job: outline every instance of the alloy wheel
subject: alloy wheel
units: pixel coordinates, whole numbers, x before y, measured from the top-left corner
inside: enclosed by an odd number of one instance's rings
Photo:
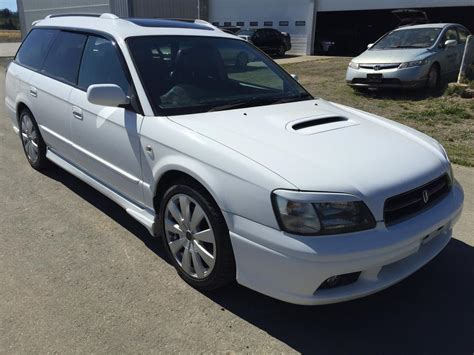
[[[27,114],[23,114],[21,121],[21,136],[24,149],[28,158],[30,162],[34,163],[38,160],[39,152],[39,136],[36,128],[33,122],[31,117]]]
[[[178,194],[171,197],[166,206],[164,213],[164,227],[166,240],[172,255],[182,270],[188,275],[197,279],[204,279],[211,273],[214,267],[216,258],[216,242],[213,229],[203,208],[192,198],[185,194]]]

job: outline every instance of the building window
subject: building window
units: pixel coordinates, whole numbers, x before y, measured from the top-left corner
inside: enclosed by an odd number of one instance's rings
[[[290,26],[289,25],[289,21],[280,21],[279,24],[279,26],[284,27]]]
[[[273,25],[273,21],[265,21],[264,24],[264,26],[268,27],[272,27]]]
[[[251,27],[255,27],[258,26],[258,22],[256,21],[251,21],[250,24]]]
[[[224,22],[224,26],[227,27],[232,26],[231,22]]]
[[[245,26],[245,22],[238,22],[237,21],[236,26],[240,27],[244,27]]]
[[[212,22],[212,25],[217,26],[221,25],[220,24],[219,22]]]
[[[304,26],[306,25],[306,21],[296,21],[295,24],[295,26]]]

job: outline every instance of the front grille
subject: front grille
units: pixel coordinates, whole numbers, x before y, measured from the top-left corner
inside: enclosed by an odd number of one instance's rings
[[[381,78],[380,80],[376,80],[376,81],[365,78],[356,78],[352,80],[353,85],[354,84],[368,84],[387,85],[401,85],[401,83],[400,79],[394,78]]]
[[[451,188],[451,182],[449,176],[446,174],[420,187],[415,189],[390,198],[385,201],[384,210],[384,220],[386,225],[392,225],[398,223],[411,217],[435,204],[445,196],[447,195]]]
[[[399,67],[401,63],[386,63],[384,64],[360,64],[359,67],[365,69],[379,70],[390,69],[394,69]]]

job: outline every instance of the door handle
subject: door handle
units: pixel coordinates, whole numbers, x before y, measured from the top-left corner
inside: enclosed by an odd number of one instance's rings
[[[73,106],[72,111],[74,117],[79,120],[83,120],[83,114],[81,109],[75,106]]]
[[[33,97],[37,97],[37,90],[36,88],[31,86],[30,89],[30,95]]]

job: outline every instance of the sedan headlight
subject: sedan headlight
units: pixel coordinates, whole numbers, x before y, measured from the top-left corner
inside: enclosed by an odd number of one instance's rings
[[[349,63],[349,67],[353,69],[357,69],[355,70],[359,69],[359,63],[357,63],[352,61]]]
[[[427,59],[423,59],[425,60],[420,60],[409,62],[404,63],[400,64],[399,69],[409,68],[412,67],[416,67],[425,65],[429,63],[429,60]]]
[[[368,208],[362,201],[338,201],[316,202],[309,202],[293,201],[274,193],[272,197],[275,213],[281,229],[286,232],[293,234],[304,235],[325,235],[347,233],[374,228],[376,224],[375,220]]]

